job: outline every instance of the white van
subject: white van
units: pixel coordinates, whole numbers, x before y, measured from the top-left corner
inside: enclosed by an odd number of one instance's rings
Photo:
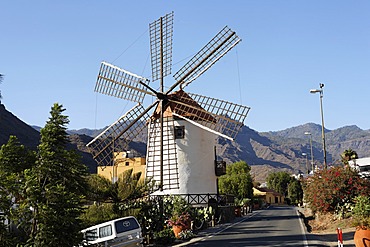
[[[142,230],[136,218],[131,216],[113,220],[93,226],[92,226],[81,231],[83,234],[84,238],[82,246],[86,246],[95,245],[107,247],[115,247],[142,246],[143,239],[142,234]]]
[[[370,179],[370,157],[366,157],[368,158],[364,158],[354,159],[349,161],[349,165],[357,170],[360,176],[364,178]]]

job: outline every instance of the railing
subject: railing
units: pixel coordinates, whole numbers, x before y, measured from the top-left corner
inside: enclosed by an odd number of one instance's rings
[[[183,197],[187,202],[189,204],[194,206],[199,205],[206,205],[204,204],[210,205],[208,204],[215,205],[224,205],[222,206],[229,205],[234,205],[235,200],[234,196],[230,195],[218,194],[211,194],[207,193],[209,194],[174,194],[174,195]],[[170,195],[150,195],[149,198],[165,197],[172,196]]]

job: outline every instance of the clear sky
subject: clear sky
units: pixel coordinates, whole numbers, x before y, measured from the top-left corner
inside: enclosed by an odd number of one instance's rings
[[[258,131],[276,131],[311,122],[321,124],[319,94],[309,94],[310,89],[318,88],[320,82],[325,84],[323,97],[325,128],[334,129],[348,125],[356,125],[363,129],[370,129],[370,1],[366,0],[225,0],[176,0],[114,0],[108,1],[80,0],[47,1],[5,0],[0,3],[0,72],[6,76],[0,87],[3,97],[2,102],[8,110],[27,123],[43,127],[48,118],[51,105],[56,102],[63,105],[70,120],[69,129],[92,128],[101,128],[112,123],[134,105],[123,100],[95,93],[94,88],[100,64],[104,60],[135,73],[151,79],[149,37],[149,23],[174,10],[173,63],[173,74],[220,30],[226,25],[236,31],[242,42],[199,78],[185,89],[187,91],[250,106],[251,110],[245,122],[248,127]],[[175,79],[170,76],[165,78],[166,87],[172,85]]]

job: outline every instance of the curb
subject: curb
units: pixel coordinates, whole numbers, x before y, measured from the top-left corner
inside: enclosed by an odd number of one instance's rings
[[[308,228],[305,218],[304,214],[300,211],[302,209],[299,207],[297,207],[297,213],[301,220],[301,228],[305,235],[305,243],[308,244],[304,246],[322,247],[328,246],[330,246],[320,240],[316,235],[309,232],[307,228]]]

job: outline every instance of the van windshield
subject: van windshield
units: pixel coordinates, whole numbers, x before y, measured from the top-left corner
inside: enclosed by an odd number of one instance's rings
[[[136,229],[138,229],[140,227],[137,222],[134,218],[130,218],[126,219],[123,219],[115,222],[115,226],[117,234],[124,232],[129,231]]]

